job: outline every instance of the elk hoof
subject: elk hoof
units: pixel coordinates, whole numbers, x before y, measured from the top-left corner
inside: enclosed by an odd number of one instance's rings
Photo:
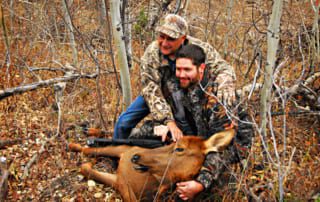
[[[71,143],[67,145],[67,151],[80,152],[81,152],[82,148],[80,144]]]
[[[90,172],[92,169],[92,163],[85,163],[81,165],[81,172],[84,176],[88,177]]]

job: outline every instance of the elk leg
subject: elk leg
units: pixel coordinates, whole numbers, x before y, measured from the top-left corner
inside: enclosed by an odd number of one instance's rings
[[[118,157],[120,158],[122,154],[126,151],[132,147],[126,145],[122,145],[120,146],[110,146],[98,148],[91,147],[87,148],[83,148],[82,151],[85,155],[94,156],[105,156],[114,157]]]
[[[88,136],[101,137],[113,136],[111,135],[113,134],[107,134],[109,133],[105,131],[100,129],[93,128],[83,127],[83,133]]]
[[[71,143],[68,145],[68,149],[71,151],[77,152],[81,152],[86,155],[91,156],[104,156],[115,157],[119,157],[119,159],[122,153],[123,153],[132,147],[125,145],[116,146],[98,147],[97,148],[93,147],[85,148],[87,147],[83,147],[79,144]]]
[[[98,171],[94,169],[92,169],[92,164],[90,163],[86,163],[81,165],[81,173],[86,177],[89,179],[92,179],[102,183],[113,187],[116,185],[117,176],[118,175],[114,174],[103,172]]]

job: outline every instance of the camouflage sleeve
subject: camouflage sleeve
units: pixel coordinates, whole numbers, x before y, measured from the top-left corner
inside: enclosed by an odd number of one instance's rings
[[[207,52],[206,54],[207,56],[206,61],[207,59],[206,63],[210,68],[213,74],[214,73],[216,75],[222,74],[223,76],[227,76],[233,82],[235,78],[235,74],[232,66],[227,63],[220,55],[211,45],[207,44],[206,48]]]
[[[254,131],[251,118],[245,109],[239,106],[238,108],[237,127],[237,133],[235,138],[234,145],[238,153],[240,159],[244,159],[248,157],[252,143],[253,138],[254,134]]]
[[[200,182],[204,187],[206,190],[210,188],[213,182],[217,180],[221,174],[225,171],[225,162],[224,162],[222,157],[222,153],[212,152],[213,153],[209,153],[206,157],[203,166],[200,171],[198,176],[196,179],[196,181]]]
[[[161,78],[162,76],[159,70],[160,63],[158,54],[158,50],[156,47],[156,43],[152,43],[146,50],[142,58],[141,71],[141,79],[143,88],[142,91],[142,95],[147,103],[151,113],[154,120],[161,122],[165,122],[169,120],[174,120],[173,115],[171,109],[169,105],[166,101],[161,91]]]
[[[218,87],[218,92],[217,97],[222,101],[229,106],[231,106],[235,100],[235,73],[233,67],[226,62],[220,55],[211,45],[207,44],[206,43],[205,50],[207,51],[206,55],[207,55],[206,63],[210,69],[211,73],[215,75],[216,77],[215,82],[218,84],[217,89]]]
[[[222,152],[212,152],[206,155],[206,157],[202,168],[200,169],[199,174],[196,179],[196,181],[200,182],[204,187],[205,189],[209,189],[213,184],[216,180],[217,182],[224,171],[228,170],[230,165],[234,163],[238,163],[239,161],[237,148],[232,144],[227,147],[227,149]]]

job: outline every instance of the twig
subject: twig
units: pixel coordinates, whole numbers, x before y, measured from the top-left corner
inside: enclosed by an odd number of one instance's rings
[[[237,61],[237,62],[245,64],[248,64],[247,60],[246,60],[236,53],[232,52],[228,52],[228,55]],[[223,40],[222,37],[218,36],[216,36],[218,40]]]
[[[6,140],[0,139],[0,149],[5,148],[3,147],[9,146],[20,143],[24,140],[28,139],[26,138],[20,138],[16,139],[10,139]]]
[[[309,85],[317,79],[320,78],[320,72],[318,72],[309,77],[301,84],[296,84],[289,88],[290,87],[283,87],[285,91],[285,94],[287,94],[287,96],[291,96],[299,93],[299,91],[297,90],[304,88]],[[245,95],[246,94],[250,92],[250,94],[253,92],[259,91],[262,87],[262,84],[260,83],[256,83],[255,85],[251,84],[249,84],[236,91],[239,96],[244,97]],[[305,91],[310,91],[310,89],[308,89]]]
[[[96,66],[96,74],[97,72],[96,81],[96,91],[98,96],[97,103],[98,112],[100,117],[100,119],[104,128],[107,128],[106,123],[103,117],[102,98],[100,87],[100,83],[101,66],[98,59],[96,58],[91,50],[89,45],[86,41],[84,37],[77,27],[75,26],[73,21],[71,18],[70,11],[67,5],[67,1],[65,0],[64,1],[66,12],[68,15],[66,21],[68,22],[66,22],[70,30],[70,36],[74,37],[73,36],[74,29],[82,41],[86,50],[88,51],[89,55],[94,62]],[[73,45],[74,58],[77,58],[76,51]],[[73,38],[73,44],[75,43]]]
[[[251,196],[254,200],[252,201],[261,201],[259,197],[256,195],[252,189],[252,188],[247,189],[247,188],[242,189],[245,191],[247,195]]]
[[[25,168],[24,169],[24,173],[22,177],[22,179],[25,179],[28,175],[30,167],[31,167],[38,158],[45,150],[45,146],[50,142],[56,138],[60,133],[61,125],[61,103],[63,92],[66,86],[66,83],[62,82],[60,82],[54,86],[55,94],[56,101],[58,109],[58,122],[57,127],[56,134],[50,138],[43,141],[40,149],[39,152],[34,155],[33,156],[27,164]]]
[[[0,100],[13,95],[16,94],[24,93],[25,92],[34,90],[41,87],[46,87],[53,84],[61,82],[73,81],[79,78],[90,78],[88,79],[96,78],[97,76],[96,72],[95,74],[84,75],[82,74],[75,74],[67,76],[55,78],[37,82],[38,83],[33,83],[25,85],[26,86],[21,86],[13,88],[9,88],[4,90],[0,90]]]
[[[22,179],[24,179],[28,176],[29,170],[32,165],[45,150],[45,146],[49,140],[47,140],[43,142],[41,147],[39,151],[39,152],[34,155],[33,156],[29,161],[25,167],[24,169],[24,173],[22,177]],[[52,138],[54,137],[50,138],[50,140],[54,139]]]
[[[0,201],[5,201],[6,196],[8,187],[8,181],[9,173],[7,169],[0,168],[0,170],[2,174],[0,177]]]

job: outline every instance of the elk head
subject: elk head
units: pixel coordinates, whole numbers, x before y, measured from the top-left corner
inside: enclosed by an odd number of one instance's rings
[[[199,137],[193,136],[185,136],[181,139],[175,143],[159,148],[146,150],[138,152],[133,155],[131,160],[134,164],[134,168],[139,171],[143,172],[147,171],[160,180],[164,176],[166,181],[176,182],[179,181],[192,179],[199,171],[202,165],[206,155],[210,152],[216,152],[220,151],[229,145],[235,134],[235,130],[231,129],[226,131],[220,132],[211,136],[209,139],[205,140]]]

